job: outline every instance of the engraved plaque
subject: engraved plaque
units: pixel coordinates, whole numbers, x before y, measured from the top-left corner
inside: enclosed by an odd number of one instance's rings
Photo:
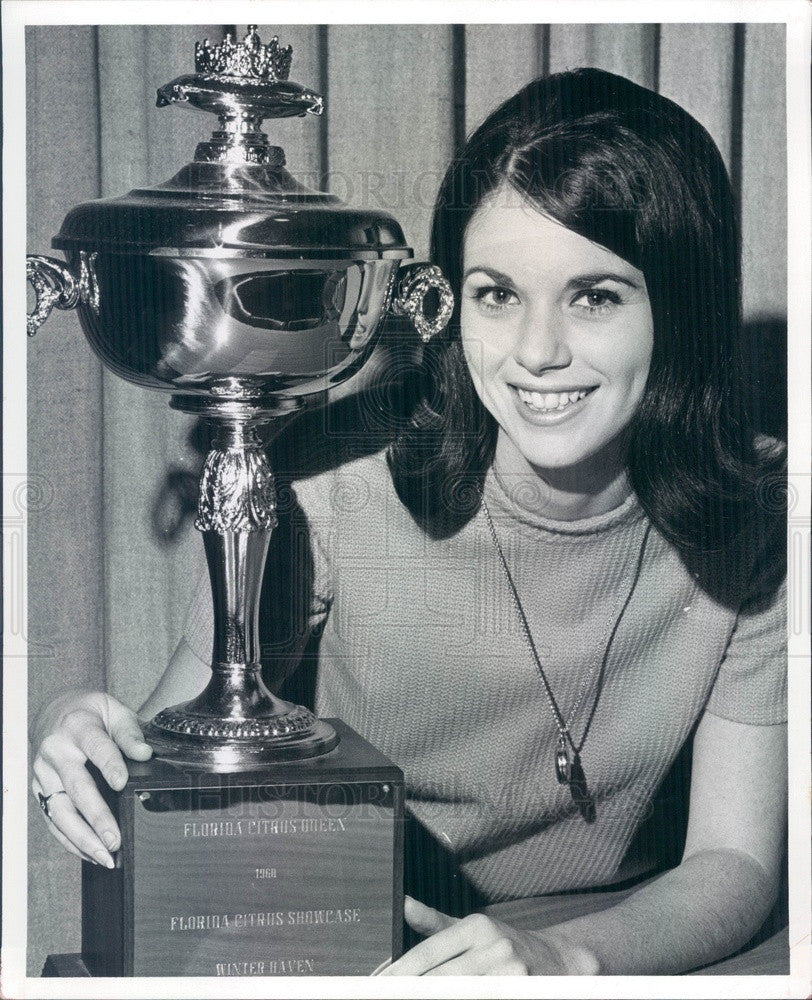
[[[154,761],[132,765],[130,780],[122,794],[107,797],[121,824],[123,844],[115,871],[83,864],[83,958],[93,975],[196,976],[367,975],[400,953],[402,926],[402,855],[403,781],[400,771],[339,721],[334,722],[342,737],[336,750],[312,761],[294,762],[247,773],[213,774]]]
[[[371,972],[392,955],[391,925],[394,831],[392,789],[377,783],[236,787],[215,795],[185,790],[137,790],[134,814],[134,975],[323,975]]]

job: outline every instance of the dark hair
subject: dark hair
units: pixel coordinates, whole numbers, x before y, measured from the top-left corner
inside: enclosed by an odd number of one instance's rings
[[[654,321],[654,343],[649,376],[640,408],[627,433],[627,463],[633,488],[655,527],[678,549],[707,590],[735,604],[740,599],[744,577],[751,573],[753,550],[765,548],[766,519],[754,517],[760,490],[775,496],[783,457],[757,453],[755,431],[745,396],[741,335],[739,236],[731,186],[721,156],[706,130],[675,103],[622,77],[597,69],[583,69],[534,80],[490,115],[451,164],[440,189],[434,211],[431,255],[458,293],[461,286],[462,246],[466,226],[485,196],[507,183],[548,216],[625,259],[644,272]],[[477,491],[464,488],[483,478],[494,454],[497,426],[476,395],[461,348],[458,303],[448,329],[425,349],[418,402],[387,455],[399,497],[429,533],[441,536],[459,529],[476,511]]]

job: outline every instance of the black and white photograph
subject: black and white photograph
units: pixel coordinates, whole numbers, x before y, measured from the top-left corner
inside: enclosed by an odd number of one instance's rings
[[[3,997],[476,996],[799,997],[809,996],[810,283],[809,8],[804,2],[626,3],[154,3],[11,1],[3,6],[4,397],[3,480]],[[420,977],[454,977],[436,993]]]

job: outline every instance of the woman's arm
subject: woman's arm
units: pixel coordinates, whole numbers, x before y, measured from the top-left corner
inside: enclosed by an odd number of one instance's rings
[[[677,973],[721,959],[743,945],[759,928],[775,902],[785,839],[787,782],[786,769],[786,725],[755,726],[729,721],[706,713],[698,728],[694,740],[689,819],[686,844],[681,864],[607,911],[563,924],[551,931],[563,944],[574,940],[593,952],[601,974]]]
[[[681,864],[610,908],[539,931],[519,931],[480,914],[456,922],[425,907],[408,905],[407,918],[418,931],[432,935],[388,969],[386,974],[481,974],[499,965],[524,974],[676,974],[720,959],[739,948],[759,929],[775,900],[785,839],[786,793],[786,725],[756,726],[733,722],[706,713],[695,734],[687,842]],[[491,966],[482,968],[484,956]]]

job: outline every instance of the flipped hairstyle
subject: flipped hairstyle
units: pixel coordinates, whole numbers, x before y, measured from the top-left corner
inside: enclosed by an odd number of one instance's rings
[[[740,250],[733,193],[721,156],[706,130],[677,104],[622,77],[596,69],[581,69],[534,80],[493,112],[475,132],[448,169],[435,202],[430,255],[450,281],[458,300],[448,329],[427,346],[418,378],[417,402],[387,454],[396,491],[417,522],[434,537],[452,534],[476,513],[481,483],[494,455],[497,425],[477,397],[462,350],[459,315],[463,240],[468,222],[485,197],[503,184],[511,185],[534,207],[567,228],[613,251],[644,272],[655,326],[653,352],[642,403],[626,435],[626,460],[633,489],[654,526],[674,545],[707,591],[726,603],[739,604],[745,588],[752,593],[754,565],[767,562],[775,569],[759,586],[768,593],[780,577],[780,546],[764,560],[779,518],[757,517],[757,513],[781,514],[783,451],[758,449],[746,392],[742,347]]]

